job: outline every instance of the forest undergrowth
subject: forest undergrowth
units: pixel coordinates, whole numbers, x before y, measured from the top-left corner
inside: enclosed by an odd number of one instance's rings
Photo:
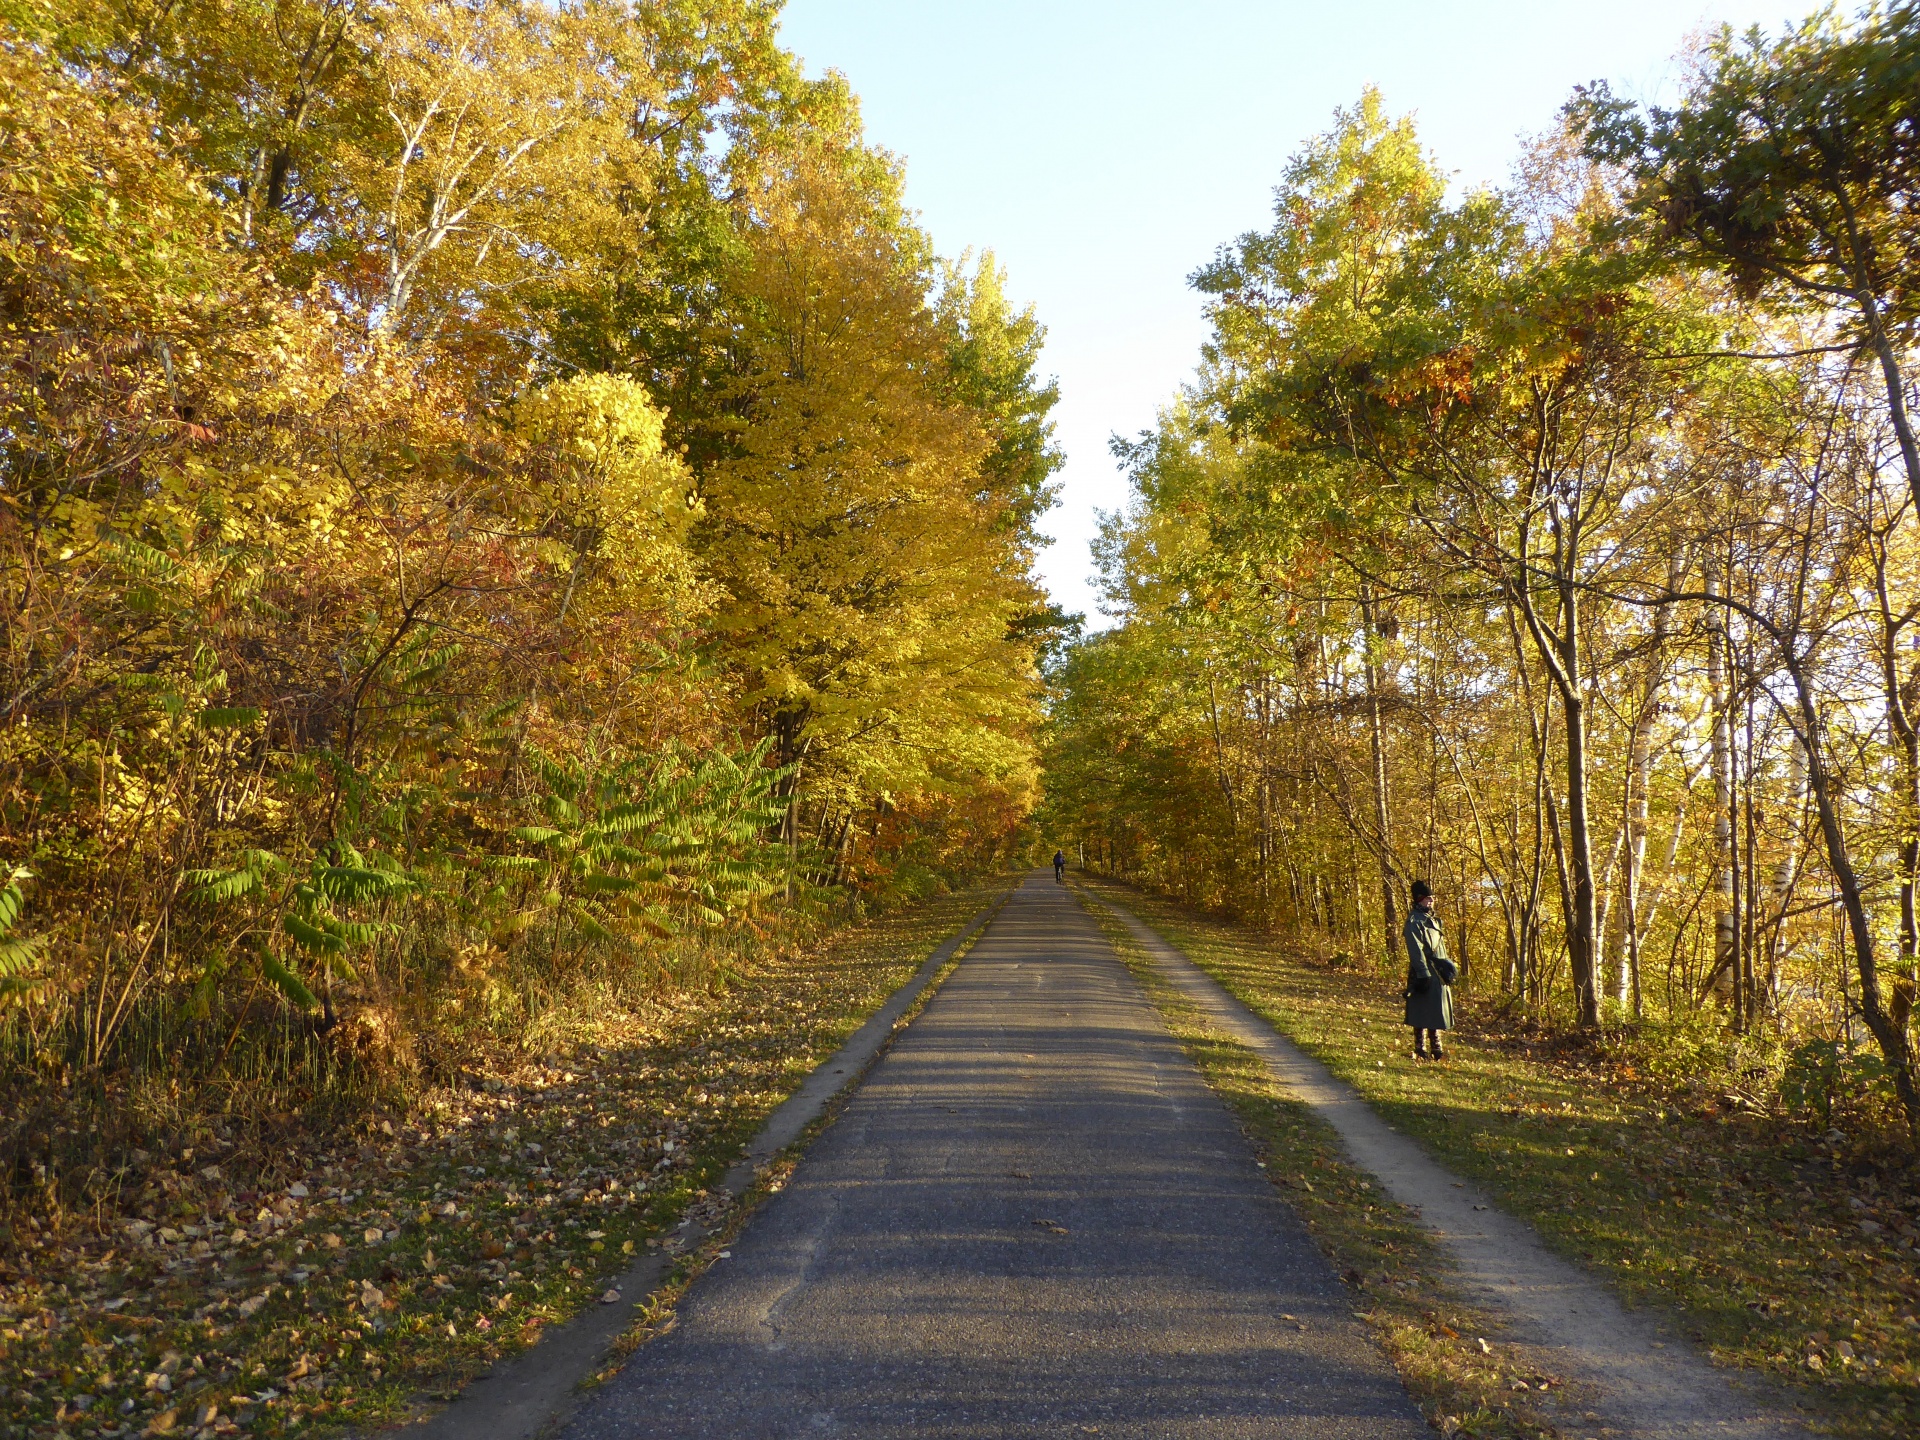
[[[10,1379],[0,1412],[6,1435],[279,1434],[397,1421],[589,1304],[644,1302],[608,1289],[609,1277],[649,1247],[678,1248],[673,1231],[690,1217],[711,1221],[727,1203],[707,1191],[770,1111],[952,932],[992,897],[992,884],[961,889],[808,945],[771,946],[694,985],[655,988],[643,999],[584,989],[519,1041],[473,1050],[447,1082],[386,1088],[364,1111],[287,1115],[277,1131],[243,1134],[184,1095],[167,1141],[125,1157],[116,1206],[27,1221],[28,1230],[0,1263],[0,1364]]]
[[[1584,1040],[1516,1024],[1491,1003],[1463,997],[1445,1063],[1413,1061],[1399,1013],[1399,987],[1374,971],[1334,964],[1294,942],[1206,916],[1141,891],[1093,879],[1094,891],[1114,894],[1257,1013],[1355,1087],[1378,1113],[1537,1229],[1549,1245],[1605,1278],[1630,1307],[1665,1307],[1714,1360],[1779,1382],[1820,1429],[1850,1437],[1906,1437],[1920,1419],[1920,1277],[1914,1258],[1920,1223],[1915,1171],[1896,1134],[1849,1135],[1753,1108],[1710,1073],[1666,1064],[1629,1030],[1615,1030]]]

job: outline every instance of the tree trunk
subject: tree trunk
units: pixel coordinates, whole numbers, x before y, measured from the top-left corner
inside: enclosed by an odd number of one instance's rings
[[[1783,951],[1787,913],[1800,876],[1802,849],[1799,836],[1806,797],[1806,762],[1804,750],[1796,738],[1790,746],[1788,779],[1781,810],[1789,819],[1795,838],[1782,855],[1776,866],[1773,881],[1773,913],[1768,949],[1767,993],[1770,1005],[1778,1002],[1778,967]]]
[[[1855,261],[1855,277],[1859,287],[1856,294],[1867,326],[1869,343],[1881,367],[1890,420],[1894,430],[1910,494],[1916,508],[1920,510],[1920,448],[1906,404],[1906,388],[1898,354],[1879,308],[1875,286],[1869,279],[1870,267],[1865,261],[1869,246],[1860,233],[1851,205],[1843,189],[1839,197],[1846,208],[1846,218]]]
[[[1585,760],[1586,744],[1584,697],[1578,690],[1578,672],[1569,667],[1570,694],[1563,697],[1568,771],[1567,840],[1573,885],[1573,905],[1568,928],[1569,955],[1578,1025],[1591,1029],[1599,1025],[1598,993],[1595,970],[1595,901]],[[1568,620],[1569,637],[1577,634],[1571,615]]]
[[[1611,946],[1611,935],[1622,927],[1625,908],[1621,884],[1616,882],[1616,873],[1620,868],[1627,841],[1629,828],[1626,817],[1629,808],[1623,794],[1622,821],[1615,829],[1607,860],[1598,878],[1597,935],[1601,937],[1600,950],[1600,980],[1603,996],[1613,995],[1615,986],[1614,955]]]
[[[1656,607],[1641,697],[1632,732],[1627,794],[1625,871],[1621,885],[1622,903],[1615,908],[1616,922],[1610,926],[1607,941],[1608,971],[1614,1001],[1625,1008],[1631,995],[1638,996],[1639,928],[1639,889],[1644,871],[1652,773],[1652,736],[1660,711],[1665,672],[1665,652],[1671,629],[1671,604]],[[1669,590],[1679,589],[1681,562],[1676,558],[1669,571]]]
[[[1580,592],[1572,576],[1571,544],[1559,530],[1556,534],[1557,597],[1560,605],[1559,628],[1550,630],[1537,612],[1529,587],[1532,576],[1523,572],[1508,581],[1509,608],[1518,606],[1549,675],[1565,714],[1564,752],[1567,769],[1567,812],[1564,833],[1552,802],[1552,784],[1544,785],[1548,816],[1561,883],[1568,955],[1575,1000],[1576,1024],[1586,1029],[1598,1026],[1597,941],[1586,762],[1585,696],[1580,657]],[[1528,555],[1530,548],[1523,529],[1519,552]]]
[[[1209,662],[1207,669],[1208,703],[1215,757],[1217,783],[1227,803],[1230,831],[1236,835],[1238,830],[1237,803],[1235,792],[1227,770],[1224,754],[1224,745],[1219,717],[1216,682]]]
[[[1901,675],[1899,645],[1900,627],[1894,616],[1888,576],[1888,558],[1884,547],[1876,551],[1876,584],[1881,616],[1880,658],[1885,701],[1900,768],[1899,795],[1902,813],[1900,822],[1899,931],[1900,969],[1910,978],[1920,977],[1920,906],[1916,900],[1916,886],[1920,884],[1920,731],[1914,723],[1914,706],[1920,698],[1920,668],[1911,668],[1906,676]]]
[[[1383,912],[1385,954],[1390,967],[1398,968],[1402,961],[1394,875],[1387,774],[1379,699],[1379,681],[1376,648],[1378,635],[1370,592],[1363,586],[1361,604],[1364,627],[1364,666],[1375,822],[1379,838],[1378,859]]]
[[[1808,675],[1789,654],[1788,667],[1800,713],[1808,779],[1826,848],[1829,869],[1837,886],[1854,952],[1855,965],[1860,984],[1859,1010],[1891,1071],[1908,1123],[1910,1143],[1920,1151],[1920,1088],[1916,1088],[1913,1056],[1903,1015],[1898,1021],[1889,1013],[1882,993],[1873,928],[1847,842],[1841,828],[1831,778],[1827,773],[1818,706]]]
[[[1712,723],[1710,752],[1714,791],[1713,868],[1715,879],[1715,952],[1709,987],[1723,1003],[1732,1003],[1735,941],[1733,908],[1734,888],[1732,829],[1733,782],[1727,675],[1727,641],[1724,611],[1716,611],[1708,621],[1708,682]],[[1705,589],[1711,598],[1721,595],[1719,576],[1713,561],[1709,558]]]

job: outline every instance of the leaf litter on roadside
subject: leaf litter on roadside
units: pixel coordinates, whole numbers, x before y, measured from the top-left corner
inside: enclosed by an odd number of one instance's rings
[[[677,1249],[680,1222],[714,1223],[730,1202],[708,1189],[771,1110],[990,892],[950,895],[801,954],[770,954],[727,989],[666,995],[644,1013],[600,1010],[548,1025],[542,1054],[496,1054],[484,1071],[421,1095],[407,1112],[366,1117],[351,1129],[308,1135],[278,1155],[249,1157],[215,1126],[172,1152],[136,1156],[141,1184],[124,1210],[62,1234],[38,1233],[0,1273],[0,1416],[34,1434],[113,1437],[153,1434],[266,1435],[402,1419],[425,1397],[449,1397],[466,1377],[610,1293],[612,1278],[646,1248]]]

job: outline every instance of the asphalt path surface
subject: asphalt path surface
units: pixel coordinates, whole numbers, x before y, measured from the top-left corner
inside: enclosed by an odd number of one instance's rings
[[[1071,895],[1048,875],[1026,882],[797,1168],[680,1306],[678,1321],[584,1403],[561,1433],[568,1437],[965,1436],[1284,1437],[1411,1440],[1427,1430],[1327,1263],[1256,1166],[1249,1145]]]

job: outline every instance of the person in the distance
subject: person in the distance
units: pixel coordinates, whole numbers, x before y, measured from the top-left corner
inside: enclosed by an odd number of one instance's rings
[[[1063,851],[1057,850],[1053,858],[1053,864],[1057,881],[1062,881],[1068,860]]]
[[[1447,953],[1442,926],[1434,914],[1434,894],[1426,881],[1416,879],[1411,888],[1411,908],[1404,930],[1408,961],[1405,1023],[1413,1029],[1413,1058],[1445,1059],[1440,1033],[1452,1027],[1451,985],[1457,977],[1457,968]]]

